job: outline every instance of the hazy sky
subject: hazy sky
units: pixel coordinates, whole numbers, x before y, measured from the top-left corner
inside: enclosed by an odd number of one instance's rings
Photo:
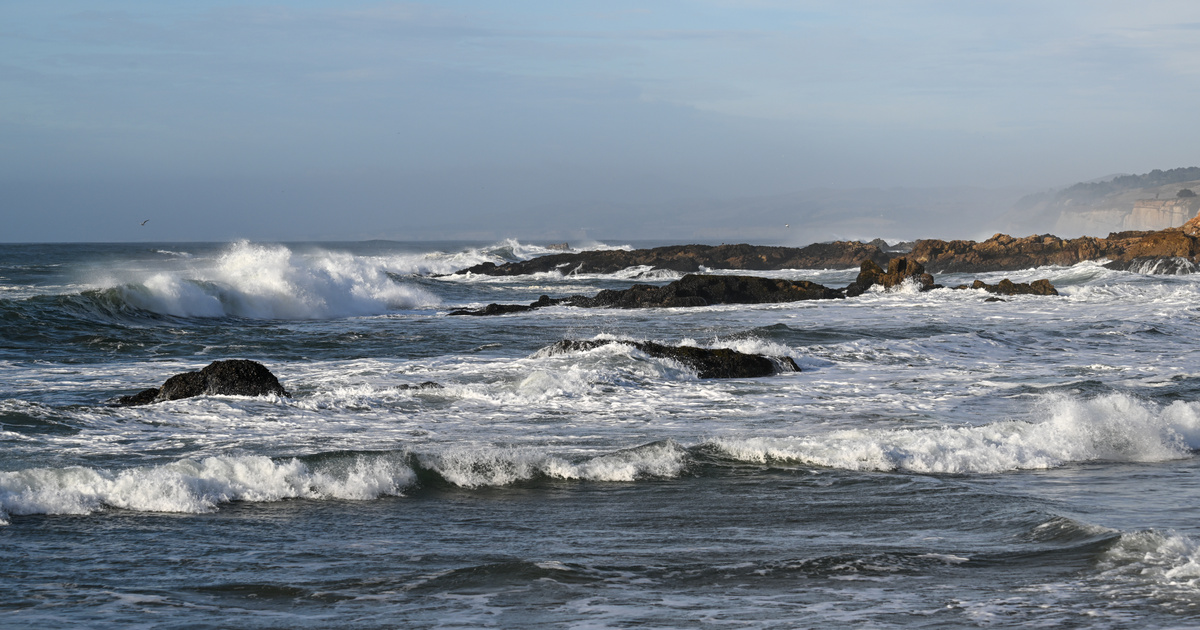
[[[660,208],[821,188],[974,186],[1031,188],[1062,185],[1113,173],[1200,165],[1200,3],[1192,1],[813,2],[731,1],[587,2],[164,2],[163,1],[0,2],[0,241],[299,239],[541,236],[606,225],[596,214],[623,207],[620,236],[635,236]]]

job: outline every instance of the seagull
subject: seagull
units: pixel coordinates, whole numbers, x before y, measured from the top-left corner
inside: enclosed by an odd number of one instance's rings
[[[785,224],[785,228],[790,228],[790,224]]]
[[[147,220],[142,221],[140,225],[143,226],[147,223],[149,219],[145,219]]]

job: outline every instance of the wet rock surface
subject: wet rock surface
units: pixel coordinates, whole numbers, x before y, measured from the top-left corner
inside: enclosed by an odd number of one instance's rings
[[[797,372],[802,371],[790,357],[770,357],[762,355],[744,353],[730,349],[709,349],[690,346],[670,346],[653,342],[621,340],[562,340],[542,350],[547,354],[554,354],[585,351],[611,344],[622,344],[631,346],[653,357],[672,359],[695,370],[700,378],[754,378],[768,376],[781,372]]]
[[[923,266],[904,258],[889,260],[887,272],[871,260],[864,261],[855,282],[844,289],[833,289],[813,282],[765,278],[753,276],[692,274],[663,286],[636,284],[625,290],[602,290],[595,297],[577,296],[554,298],[543,295],[535,302],[528,304],[490,304],[480,309],[458,309],[448,315],[486,316],[525,312],[549,306],[562,305],[589,308],[680,308],[727,304],[783,303],[807,300],[840,299],[859,296],[877,284],[887,291],[911,281],[921,292],[944,286],[935,284],[933,276],[925,271]],[[995,286],[976,281],[972,286],[962,285],[954,288],[981,288],[993,293],[1008,295],[1059,295],[1047,279],[1018,284],[1006,279]]]
[[[831,243],[820,243],[801,248],[741,244],[721,245],[681,245],[629,251],[623,250],[601,250],[547,255],[524,261],[501,264],[485,263],[456,272],[500,276],[507,276],[556,271],[563,273],[611,274],[628,268],[642,266],[685,273],[695,273],[703,268],[716,269],[759,270],[821,268],[844,269],[856,267],[867,258],[885,266],[890,256],[876,245],[852,241],[840,241]]]
[[[560,304],[588,308],[672,308],[705,306],[721,304],[761,304],[823,299],[839,299],[845,296],[842,291],[811,282],[744,276],[690,274],[664,286],[636,284],[625,290],[602,290],[595,297],[579,296],[553,298],[543,295],[535,302],[525,305],[490,304],[480,309],[459,309],[452,311],[448,315],[484,316],[523,312]]]
[[[144,390],[135,395],[118,397],[114,402],[117,406],[133,406],[205,395],[263,396],[268,395],[290,396],[277,379],[265,366],[255,361],[236,359],[214,362],[199,371],[177,374],[168,378],[160,388]]]

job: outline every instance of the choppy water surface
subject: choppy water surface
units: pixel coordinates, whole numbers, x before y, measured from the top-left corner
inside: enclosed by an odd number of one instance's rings
[[[560,307],[494,318],[447,317],[454,308],[668,282],[677,275],[633,268],[610,276],[546,274],[521,278],[442,276],[473,264],[528,258],[548,251],[530,244],[386,243],[278,245],[243,243],[213,245],[0,245],[0,620],[13,625],[217,627],[823,627],[854,624],[876,627],[1186,627],[1200,624],[1200,542],[1196,448],[1200,448],[1200,285],[1196,277],[1111,272],[1094,263],[979,276],[986,281],[1051,279],[1061,297],[1019,296],[992,304],[978,291],[874,292],[848,301],[627,311]],[[126,409],[103,403],[227,357],[264,362],[294,395],[290,398],[204,397]],[[759,379],[702,380],[685,367],[618,343],[567,354],[540,351],[567,337],[650,340],[791,356],[804,371]],[[854,271],[792,270],[762,274],[845,286]],[[976,276],[939,275],[951,287]],[[429,380],[440,389],[409,388]]]

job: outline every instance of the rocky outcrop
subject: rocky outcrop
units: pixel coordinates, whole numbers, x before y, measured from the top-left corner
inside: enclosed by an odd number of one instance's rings
[[[705,306],[721,304],[753,304],[789,302],[820,299],[838,299],[845,296],[842,291],[807,281],[793,281],[750,276],[690,274],[663,287],[637,283],[624,290],[602,290],[595,297],[577,296],[553,299],[544,295],[529,305],[490,304],[482,309],[458,309],[448,314],[479,316],[522,312],[560,304],[589,308],[672,308]]]
[[[268,395],[290,396],[271,372],[259,362],[237,359],[214,362],[199,371],[177,374],[167,379],[161,388],[144,390],[135,395],[118,397],[114,402],[119,406],[133,406],[205,395],[263,396]]]
[[[855,297],[869,290],[872,286],[879,285],[886,290],[903,284],[911,280],[921,291],[926,291],[935,287],[933,275],[926,273],[922,265],[903,257],[890,260],[886,272],[872,260],[864,261],[860,267],[860,272],[855,281],[845,289],[846,297]]]
[[[1005,295],[1032,295],[1055,296],[1059,295],[1055,287],[1046,279],[1037,280],[1031,283],[1015,283],[1006,278],[994,285],[987,284],[980,280],[976,280],[970,285],[960,285],[953,288],[958,289],[982,289],[992,294]]]
[[[670,346],[653,342],[619,340],[564,340],[542,350],[543,354],[555,354],[585,351],[606,345],[617,343],[631,346],[653,357],[672,359],[695,370],[700,378],[753,378],[767,376],[783,371],[802,371],[790,357],[770,357],[762,355],[744,353],[730,349],[709,349],[692,346]]]
[[[843,297],[841,292],[812,282],[734,275],[706,275],[690,274],[663,287],[637,283],[625,290],[603,290],[593,298],[580,297],[570,298],[567,303],[574,306],[620,308],[677,307],[706,306],[720,304],[751,304],[774,303],[821,299],[835,299]]]
[[[643,266],[692,274],[704,268],[713,269],[763,270],[824,268],[843,269],[856,267],[864,260],[870,259],[884,266],[890,257],[876,245],[851,241],[814,244],[801,248],[736,244],[715,246],[707,245],[668,246],[642,250],[601,250],[547,255],[524,261],[501,264],[485,263],[457,272],[499,276],[507,276],[556,271],[566,274],[575,273],[610,274],[629,268]]]

